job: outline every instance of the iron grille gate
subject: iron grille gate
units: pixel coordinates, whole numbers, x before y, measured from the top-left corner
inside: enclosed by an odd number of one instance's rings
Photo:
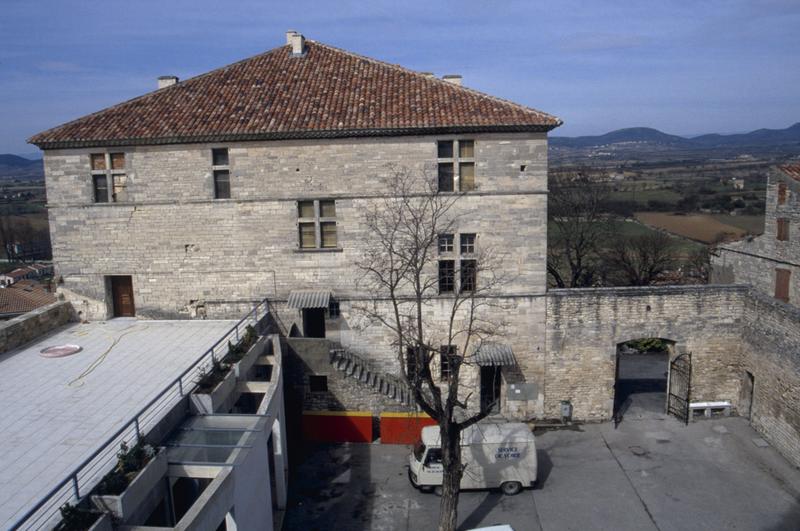
[[[691,353],[683,353],[670,362],[670,366],[668,390],[667,413],[675,416],[686,424],[688,424],[690,416],[689,403],[690,405],[691,367]]]

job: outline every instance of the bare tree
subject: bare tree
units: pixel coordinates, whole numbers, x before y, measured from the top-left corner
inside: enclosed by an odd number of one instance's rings
[[[457,205],[460,195],[438,193],[435,180],[402,168],[394,168],[386,182],[387,196],[374,201],[364,216],[368,237],[363,257],[358,264],[363,274],[359,285],[373,293],[373,301],[356,308],[374,322],[390,329],[402,376],[410,388],[416,405],[438,423],[441,438],[443,477],[439,529],[445,531],[456,530],[458,500],[463,470],[460,441],[462,431],[489,415],[491,405],[483,409],[470,390],[461,387],[464,368],[474,364],[474,353],[484,341],[501,333],[506,324],[497,298],[487,297],[507,280],[496,266],[502,258],[476,244],[475,253],[469,260],[440,265],[438,259],[440,236],[455,233],[458,225]],[[433,368],[438,364],[448,364],[444,381],[436,381]],[[438,312],[429,311],[435,304]]]
[[[590,179],[587,171],[581,169],[550,174],[549,183],[548,214],[549,222],[547,271],[558,288],[593,286],[600,277],[601,267],[599,257],[600,251],[608,232],[608,220],[603,208],[610,194],[607,184]]]
[[[629,238],[621,237],[615,239],[603,253],[603,261],[613,284],[635,286],[651,285],[664,278],[664,275],[675,268],[676,264],[675,242],[673,238],[661,232],[654,232]]]

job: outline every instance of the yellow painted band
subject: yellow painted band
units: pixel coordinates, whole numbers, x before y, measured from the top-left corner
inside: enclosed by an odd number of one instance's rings
[[[407,418],[426,419],[430,419],[429,415],[424,413],[406,412],[387,412],[379,414],[381,418],[385,417],[394,418]]]

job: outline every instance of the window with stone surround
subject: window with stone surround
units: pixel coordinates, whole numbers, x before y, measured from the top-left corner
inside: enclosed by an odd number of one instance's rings
[[[455,260],[439,260],[438,265],[438,285],[440,294],[453,293],[455,289]]]
[[[457,235],[451,234],[439,234],[438,247],[439,255],[444,258],[439,260],[438,264],[439,268],[438,277],[440,294],[446,294],[453,293],[456,289],[456,279],[458,275],[458,291],[475,291],[477,283],[477,261],[473,258],[476,248],[476,233],[462,233]],[[454,252],[456,235],[458,237],[459,247],[456,256],[452,258],[448,257]]]
[[[214,183],[214,199],[230,199],[231,195],[230,182],[230,172],[228,150],[227,148],[214,148],[212,151],[212,168]]]
[[[789,297],[791,272],[790,270],[777,268],[775,271],[775,298],[788,303],[789,301]]]
[[[446,140],[437,142],[437,155],[438,191],[443,192],[452,192],[456,191],[465,192],[475,190],[475,173],[474,140]]]
[[[116,152],[114,153],[98,153],[90,154],[90,162],[93,191],[93,202],[98,203],[126,201],[126,192],[127,178],[125,164],[125,153]]]
[[[299,247],[306,250],[317,249],[336,249],[338,244],[336,221],[336,208],[334,200],[306,200],[298,202],[298,217]]]
[[[790,236],[789,233],[789,220],[785,218],[777,218],[777,234],[776,238],[780,241],[788,241]]]
[[[454,249],[454,234],[440,234],[438,237],[438,252],[441,254],[452,253]]]

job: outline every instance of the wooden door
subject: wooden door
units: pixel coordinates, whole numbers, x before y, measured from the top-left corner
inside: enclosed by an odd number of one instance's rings
[[[135,317],[135,311],[132,282],[132,276],[112,276],[111,281],[112,295],[115,317]]]

